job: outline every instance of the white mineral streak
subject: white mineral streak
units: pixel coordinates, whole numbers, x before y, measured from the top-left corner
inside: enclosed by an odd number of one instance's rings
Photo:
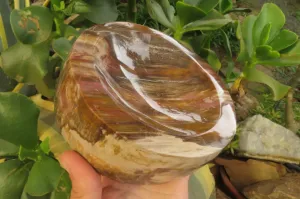
[[[206,146],[202,146],[192,142],[183,142],[182,139],[174,137],[174,136],[163,134],[165,135],[148,137],[136,141],[135,143],[143,148],[158,154],[174,156],[178,157],[179,156],[190,158],[204,157],[213,154],[217,153],[223,149],[221,148]]]
[[[248,119],[247,119],[241,129],[240,135],[239,148],[241,151],[245,152],[244,155],[257,158],[273,160],[277,161],[284,162],[300,163],[300,152],[299,148],[300,144],[300,138],[293,132],[279,125],[260,115],[256,115]]]
[[[159,175],[148,176],[147,183],[162,183],[178,177],[178,173],[182,173],[182,175],[188,175],[189,173],[217,156],[222,149],[206,146],[200,146],[197,144],[189,142],[184,142],[180,139],[172,136],[166,135],[155,137],[149,137],[136,141],[114,139],[116,138],[112,135],[107,135],[105,139],[94,144],[92,144],[80,137],[77,132],[69,129],[66,125],[62,130],[62,134],[67,142],[70,144],[71,148],[76,149],[81,154],[100,171],[102,170],[116,172],[127,176],[133,178],[137,176],[136,171],[140,171],[145,175],[152,173],[156,170],[160,170]]]

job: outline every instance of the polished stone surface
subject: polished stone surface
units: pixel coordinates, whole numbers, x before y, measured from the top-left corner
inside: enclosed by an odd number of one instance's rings
[[[57,120],[62,130],[62,133],[71,146],[82,154],[102,173],[121,181],[144,182],[150,182],[159,183],[181,175],[185,175],[215,157],[227,144],[235,133],[236,123],[231,99],[216,73],[211,70],[210,66],[170,37],[162,33],[144,26],[123,22],[116,22],[103,25],[97,25],[85,31],[75,43],[62,72],[58,89],[56,102],[57,114]],[[144,164],[143,160],[135,165],[124,164],[120,169],[117,162],[127,158],[129,162],[142,157],[133,155],[137,152],[136,148],[145,152],[143,159],[150,162],[149,172],[144,171],[145,168],[137,168]],[[108,152],[108,143],[113,144],[112,150],[117,152],[106,158],[94,152],[100,147],[103,153]],[[152,163],[164,157],[168,157],[172,163],[158,164],[151,169]],[[115,173],[122,172],[127,175],[130,169],[131,176],[117,178]],[[115,168],[109,171],[101,165],[105,164]],[[145,177],[141,180],[132,180],[130,179],[141,175]],[[120,151],[122,151],[122,157],[117,157]],[[158,155],[152,158],[148,153]],[[130,150],[126,147],[135,148],[134,152]],[[156,180],[156,175],[164,176]],[[175,172],[174,167],[179,168]],[[115,172],[117,166],[119,171]],[[173,170],[171,175],[169,169]],[[98,163],[93,163],[97,159]],[[129,167],[127,171],[122,171]]]

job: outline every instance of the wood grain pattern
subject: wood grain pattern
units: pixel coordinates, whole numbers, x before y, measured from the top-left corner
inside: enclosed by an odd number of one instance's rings
[[[236,125],[231,99],[216,73],[199,57],[186,49],[170,37],[144,26],[122,22],[115,22],[107,24],[95,26],[83,32],[75,43],[62,72],[58,88],[56,102],[57,120],[61,128],[67,127],[73,132],[77,132],[82,139],[92,144],[103,141],[107,135],[113,135],[116,139],[133,141],[155,136],[168,135],[180,138],[183,142],[194,143],[203,146],[217,147],[220,149],[226,145],[234,134]]]

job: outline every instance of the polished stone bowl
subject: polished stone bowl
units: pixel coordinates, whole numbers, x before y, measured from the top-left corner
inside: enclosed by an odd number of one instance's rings
[[[83,32],[74,45],[62,71],[58,87],[56,100],[57,120],[63,136],[70,146],[90,162],[98,172],[120,182],[145,184],[150,183],[164,183],[178,177],[188,175],[217,156],[235,134],[236,122],[230,95],[225,89],[219,78],[209,65],[202,60],[194,53],[189,51],[172,38],[160,32],[141,25],[124,22],[116,22],[103,25],[97,25]]]

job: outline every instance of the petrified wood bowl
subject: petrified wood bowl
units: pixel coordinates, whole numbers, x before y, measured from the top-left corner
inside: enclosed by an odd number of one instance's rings
[[[193,171],[214,158],[228,143],[235,133],[236,123],[231,99],[216,73],[211,70],[210,66],[170,37],[160,32],[141,25],[122,22],[117,22],[94,26],[82,33],[75,43],[62,72],[58,88],[56,101],[57,115],[57,120],[64,137],[73,149],[77,151],[84,157],[102,174],[119,181],[129,183],[163,183],[180,176],[188,175]]]

